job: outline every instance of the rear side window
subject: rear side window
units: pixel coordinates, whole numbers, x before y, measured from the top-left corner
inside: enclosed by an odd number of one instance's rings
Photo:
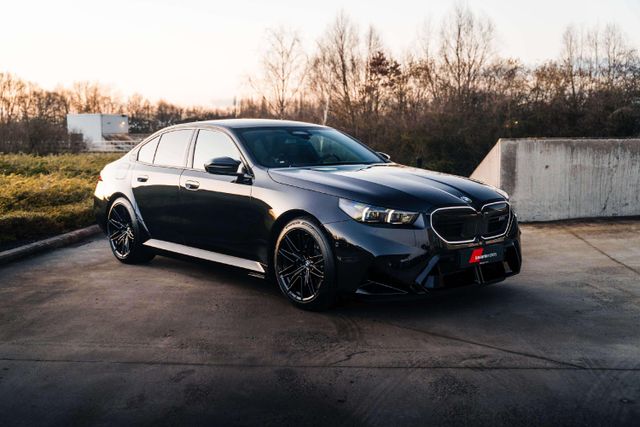
[[[138,161],[146,163],[153,163],[153,161],[156,150],[160,137],[156,137],[141,147],[138,152]]]
[[[193,168],[203,170],[206,163],[215,158],[225,157],[229,157],[240,161],[240,155],[238,149],[230,138],[225,134],[218,131],[200,130],[198,134],[194,153]]]
[[[175,131],[169,132],[163,134],[160,139],[153,163],[157,165],[175,167],[180,167],[184,166],[185,154],[190,141],[192,130],[179,130]]]

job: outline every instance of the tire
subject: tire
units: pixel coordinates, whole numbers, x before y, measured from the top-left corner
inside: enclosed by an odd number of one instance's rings
[[[334,257],[331,243],[321,228],[311,218],[301,217],[292,220],[283,228],[275,244],[273,260],[273,270],[276,282],[282,292],[294,306],[307,310],[320,310],[327,309],[335,303],[336,297],[336,273]]]
[[[142,245],[142,237],[140,226],[131,203],[126,198],[122,197],[115,200],[110,206],[107,217],[107,235],[113,255],[120,261],[126,264],[140,264],[149,262],[154,258],[155,254],[150,250]]]

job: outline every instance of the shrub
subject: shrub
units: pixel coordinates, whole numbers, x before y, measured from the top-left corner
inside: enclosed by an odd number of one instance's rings
[[[0,247],[6,247],[17,242],[42,238],[90,225],[95,221],[92,210],[92,196],[100,171],[106,164],[119,158],[123,154],[101,153],[84,153],[42,156],[20,154],[10,154],[0,155]]]

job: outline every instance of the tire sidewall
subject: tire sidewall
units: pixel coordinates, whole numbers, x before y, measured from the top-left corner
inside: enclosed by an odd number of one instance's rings
[[[332,248],[331,242],[322,229],[316,222],[308,218],[301,217],[291,220],[282,230],[279,235],[274,248],[273,259],[273,270],[275,280],[280,290],[291,303],[300,308],[311,310],[318,310],[327,308],[334,303],[336,295],[336,274],[334,254]],[[291,298],[284,289],[277,272],[278,260],[278,250],[283,239],[286,234],[295,229],[300,229],[308,233],[315,239],[319,246],[323,255],[324,261],[324,269],[325,275],[324,280],[316,297],[311,300],[303,302]]]

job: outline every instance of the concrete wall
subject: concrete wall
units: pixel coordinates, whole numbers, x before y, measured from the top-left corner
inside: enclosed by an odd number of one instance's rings
[[[640,216],[640,139],[501,139],[473,173],[470,177],[505,190],[510,194],[512,203],[521,221],[544,221],[575,218],[624,216]]]
[[[498,142],[485,157],[472,174],[471,177],[490,185],[500,188],[501,154],[502,140],[499,140]]]

